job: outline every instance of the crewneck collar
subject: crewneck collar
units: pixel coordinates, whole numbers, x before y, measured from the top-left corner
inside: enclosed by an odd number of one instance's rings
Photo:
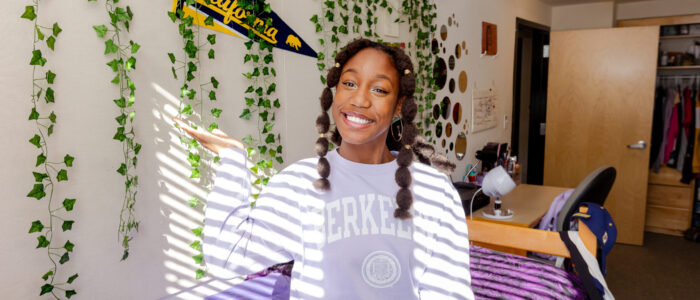
[[[360,172],[365,173],[369,175],[391,173],[395,172],[398,167],[397,158],[389,162],[377,164],[368,164],[351,161],[341,156],[336,149],[328,152],[327,156],[332,170],[336,167],[340,167],[348,170],[354,172]],[[395,158],[399,152],[393,151],[392,150],[391,153]]]

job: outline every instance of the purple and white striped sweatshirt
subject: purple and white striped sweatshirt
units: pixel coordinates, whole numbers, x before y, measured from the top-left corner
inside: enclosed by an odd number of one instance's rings
[[[255,273],[275,264],[294,261],[290,286],[290,299],[473,299],[469,266],[469,244],[466,222],[459,196],[447,177],[432,167],[416,162],[410,168],[413,180],[410,188],[414,197],[411,220],[400,220],[393,217],[398,186],[395,182],[396,161],[382,164],[361,164],[344,159],[335,150],[329,153],[331,191],[318,191],[312,186],[317,177],[317,158],[298,161],[274,176],[259,196],[253,209],[250,205],[252,190],[245,151],[228,148],[220,153],[222,165],[218,168],[214,188],[209,197],[205,215],[203,251],[209,274],[224,280]]]

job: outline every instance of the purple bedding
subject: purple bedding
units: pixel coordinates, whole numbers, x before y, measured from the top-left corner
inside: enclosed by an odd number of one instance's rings
[[[533,259],[516,255],[504,253],[472,245],[470,249],[470,268],[472,280],[472,288],[477,299],[585,299],[585,292],[581,280],[575,275],[549,264]],[[271,273],[280,273],[290,277],[293,262],[284,264],[276,265],[265,270],[248,276],[246,280],[267,276]]]

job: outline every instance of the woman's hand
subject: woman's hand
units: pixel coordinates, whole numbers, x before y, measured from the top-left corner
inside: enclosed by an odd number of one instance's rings
[[[211,133],[203,130],[202,131],[200,126],[197,130],[186,124],[183,120],[177,118],[173,118],[178,127],[184,130],[189,135],[207,149],[217,154],[218,154],[223,150],[227,148],[232,148],[245,149],[243,143],[235,138],[229,137],[223,132],[215,128]]]

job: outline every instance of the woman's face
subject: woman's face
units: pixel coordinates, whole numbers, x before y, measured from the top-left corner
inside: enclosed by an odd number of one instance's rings
[[[342,139],[343,144],[347,143],[358,145],[376,143],[384,144],[393,117],[399,115],[401,104],[398,99],[399,85],[399,77],[391,58],[387,53],[377,49],[368,48],[360,51],[347,61],[343,68],[336,90],[332,108],[332,114]]]

